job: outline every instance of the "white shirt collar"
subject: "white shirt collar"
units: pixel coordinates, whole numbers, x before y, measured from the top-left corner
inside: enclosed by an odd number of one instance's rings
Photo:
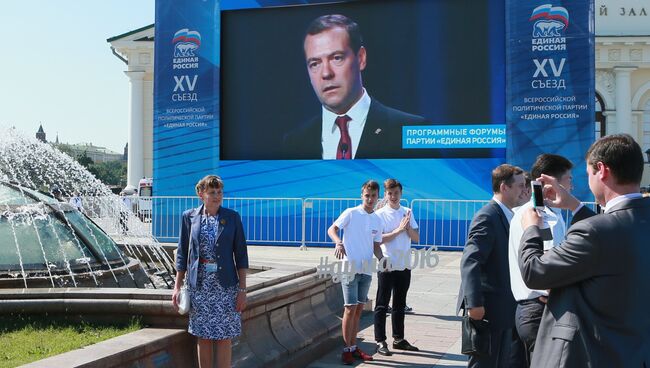
[[[506,206],[494,196],[491,198],[500,206],[504,213],[509,223],[511,222],[513,215],[513,211]]]
[[[352,149],[352,158],[355,158],[357,150],[359,145],[370,107],[371,100],[364,87],[362,97],[345,113],[338,115],[322,107],[322,137],[323,159],[335,159],[340,138],[340,131],[334,120],[339,116],[346,115],[352,119],[348,123],[348,131],[351,137]]]
[[[606,213],[617,204],[627,199],[634,199],[641,198],[643,194],[639,193],[629,193],[627,194],[621,195],[614,198],[607,202],[605,206],[604,211]]]

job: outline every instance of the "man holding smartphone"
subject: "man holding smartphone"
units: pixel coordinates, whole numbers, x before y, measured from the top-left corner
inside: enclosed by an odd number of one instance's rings
[[[559,208],[545,207],[542,182],[532,181],[531,185],[533,194],[531,200],[523,205],[516,211],[510,224],[508,258],[509,256],[510,281],[512,292],[517,304],[515,315],[515,326],[518,334],[524,344],[526,352],[526,362],[530,367],[530,358],[534,349],[537,333],[548,295],[547,290],[532,290],[524,284],[519,266],[519,258],[520,241],[523,234],[521,219],[523,213],[530,208],[536,208],[544,220],[544,249],[547,250],[554,246],[558,245],[564,240],[566,228],[565,222]],[[563,156],[552,154],[541,154],[537,158],[531,169],[532,178],[538,178],[543,174],[554,177],[568,191],[573,190],[571,169],[574,165]],[[590,210],[583,207],[585,212]]]
[[[586,155],[588,183],[597,203],[604,207],[604,213],[574,221],[561,244],[544,252],[540,229],[543,223],[536,211],[529,209],[522,214],[523,232],[519,260],[523,279],[527,286],[537,289],[550,289],[550,295],[540,324],[531,365],[535,367],[650,367],[650,318],[647,311],[650,300],[650,286],[647,269],[650,259],[649,235],[650,201],[639,193],[644,167],[643,153],[638,143],[628,133],[604,136],[592,144]],[[553,190],[545,194],[547,202],[561,208],[574,210],[582,204],[561,186],[554,177],[543,175],[538,179]]]

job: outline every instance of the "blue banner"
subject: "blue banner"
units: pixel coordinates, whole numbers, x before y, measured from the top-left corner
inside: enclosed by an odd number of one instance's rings
[[[220,11],[218,1],[166,0],[156,0],[155,37],[153,151],[154,195],[170,195],[187,194],[199,179],[208,173],[216,172],[219,165],[219,96],[220,56],[219,46],[220,32]]]
[[[528,170],[540,153],[551,153],[563,155],[574,163],[574,192],[581,200],[591,200],[585,169],[584,155],[594,139],[594,113],[595,87],[593,0],[551,1],[523,1],[507,0],[506,4],[507,76],[506,86],[507,96],[506,117],[508,134],[507,149],[507,161]]]
[[[439,149],[466,148],[505,148],[506,144],[506,128],[504,124],[493,124],[489,126],[483,125],[442,125],[420,126],[403,126],[402,147],[406,149],[418,149],[435,148]]]

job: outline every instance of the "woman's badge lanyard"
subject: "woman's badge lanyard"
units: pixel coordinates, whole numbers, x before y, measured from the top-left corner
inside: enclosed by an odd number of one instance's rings
[[[218,213],[214,216],[210,216],[205,213],[207,224],[212,227],[211,232],[212,235],[209,239],[209,247],[212,251],[215,256],[215,259],[205,264],[205,268],[206,272],[211,273],[218,271],[218,265],[216,261],[216,247],[217,241],[216,236],[218,233],[219,215]],[[211,218],[214,218],[214,221],[211,221]]]

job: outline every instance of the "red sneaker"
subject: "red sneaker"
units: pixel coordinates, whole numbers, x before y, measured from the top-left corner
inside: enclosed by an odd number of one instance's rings
[[[358,347],[356,349],[352,354],[355,358],[365,361],[372,361],[374,360],[372,356],[367,354],[364,352]]]
[[[341,357],[342,363],[345,365],[350,365],[354,363],[354,358],[352,352],[347,352],[343,351]]]

